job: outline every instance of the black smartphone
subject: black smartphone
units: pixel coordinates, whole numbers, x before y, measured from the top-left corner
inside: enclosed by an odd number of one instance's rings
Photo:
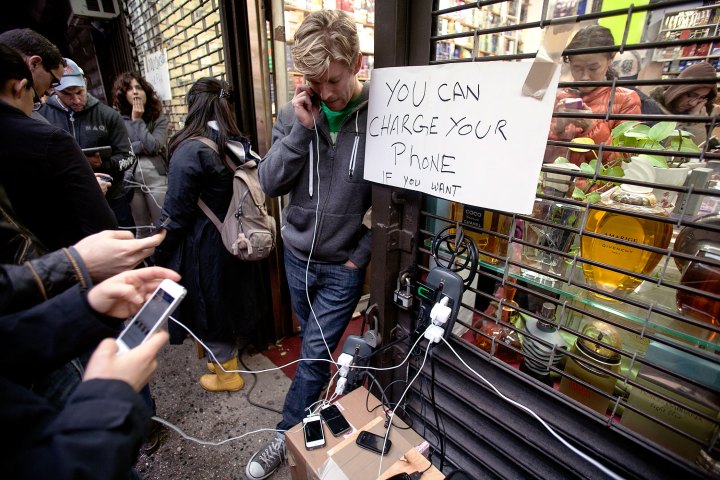
[[[390,440],[385,441],[384,437],[367,431],[360,431],[356,440],[356,444],[361,447],[382,455],[386,455],[390,449],[392,444]]]
[[[109,146],[98,146],[100,147],[85,148],[81,149],[86,156],[90,156],[99,153],[102,158],[109,158],[112,153],[112,148]]]
[[[334,436],[338,436],[350,430],[351,426],[341,413],[337,405],[333,404],[320,410],[320,415]]]

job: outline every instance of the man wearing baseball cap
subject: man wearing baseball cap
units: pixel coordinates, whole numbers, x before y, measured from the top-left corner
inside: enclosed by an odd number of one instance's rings
[[[108,203],[113,210],[120,226],[129,227],[134,226],[129,204],[123,192],[123,173],[135,164],[136,158],[132,150],[128,134],[122,118],[118,112],[101,102],[95,97],[88,93],[84,71],[73,60],[65,58],[66,65],[61,79],[53,94],[40,109],[40,113],[51,123],[71,133],[83,149],[98,147],[111,146],[111,156],[103,157],[98,153],[88,156],[88,161],[95,172],[108,174],[113,177],[112,185],[108,190],[106,196]]]

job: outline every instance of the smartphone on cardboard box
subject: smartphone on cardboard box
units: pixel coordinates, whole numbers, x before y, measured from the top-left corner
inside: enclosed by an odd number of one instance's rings
[[[334,436],[338,436],[349,431],[352,427],[342,414],[339,408],[336,404],[332,404],[325,407],[320,410],[320,415]]]
[[[386,455],[390,450],[392,443],[388,438],[386,442],[384,437],[367,431],[360,431],[356,439],[356,444],[361,447],[381,455]]]
[[[310,450],[323,447],[326,444],[324,435],[321,417],[318,415],[312,415],[303,419],[303,429],[306,449]]]

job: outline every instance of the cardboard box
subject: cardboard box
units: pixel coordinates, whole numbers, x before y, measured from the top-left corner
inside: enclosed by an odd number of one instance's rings
[[[410,473],[424,470],[430,465],[428,460],[416,451],[415,447],[424,441],[413,429],[403,430],[393,427],[389,436],[392,446],[387,455],[383,457],[373,452],[358,447],[355,442],[358,432],[364,430],[385,436],[383,408],[378,408],[372,413],[367,410],[380,405],[379,401],[365,389],[361,387],[336,402],[345,417],[353,428],[349,434],[336,437],[323,425],[326,443],[322,449],[307,450],[304,445],[302,422],[286,433],[288,457],[293,480],[358,480],[378,478],[378,468],[382,469],[381,480],[402,472]],[[431,480],[444,478],[435,467],[431,467],[421,478],[425,480]],[[396,417],[393,423],[406,427],[402,421]]]

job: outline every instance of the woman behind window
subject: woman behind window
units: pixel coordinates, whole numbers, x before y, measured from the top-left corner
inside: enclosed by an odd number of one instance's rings
[[[162,106],[152,86],[137,73],[129,72],[120,75],[115,81],[113,88],[113,105],[122,115],[135,153],[138,158],[138,162],[133,170],[126,172],[125,184],[128,188],[133,218],[137,226],[147,226],[158,223],[167,187],[167,168],[165,153],[168,134],[168,120],[162,111]],[[140,230],[138,237],[148,232]]]
[[[234,168],[221,157],[229,153],[226,147],[228,140],[239,140],[245,148],[246,157],[251,158],[249,141],[241,136],[231,109],[230,89],[227,83],[211,78],[202,78],[191,87],[187,95],[188,113],[184,128],[171,138],[169,150],[171,156],[167,193],[161,217],[170,217],[166,239],[156,251],[156,263],[173,269],[182,275],[182,283],[189,293],[176,312],[176,318],[194,332],[211,350],[220,365],[208,363],[208,368],[212,373],[201,376],[200,384],[206,391],[238,391],[245,385],[239,373],[227,373],[223,370],[237,370],[238,363],[236,338],[254,333],[256,324],[270,316],[266,300],[269,296],[266,289],[264,262],[247,262],[239,260],[225,250],[219,231],[198,206],[198,199],[202,199],[218,218],[224,219],[232,196]],[[180,344],[187,333],[173,322],[169,326],[172,344]],[[207,137],[218,145],[219,155],[209,146],[195,138]]]
[[[548,139],[566,141],[579,137],[589,137],[597,144],[609,144],[611,140],[611,130],[623,120],[614,120],[567,118],[553,118]],[[585,86],[577,88],[565,88],[557,93],[555,112],[566,112],[607,113],[612,90],[609,86]],[[572,55],[565,56],[564,61],[569,64],[572,77],[576,81],[599,81],[610,80],[616,76],[611,66],[616,52]],[[597,25],[580,29],[568,45],[566,49],[576,49],[592,47],[612,47],[615,43],[610,29]],[[637,93],[627,88],[616,87],[611,114],[641,114],[641,102]],[[595,159],[593,151],[584,153],[570,152],[568,159],[576,164]],[[613,158],[614,154],[604,154],[605,160]],[[546,157],[551,162],[555,159]]]

